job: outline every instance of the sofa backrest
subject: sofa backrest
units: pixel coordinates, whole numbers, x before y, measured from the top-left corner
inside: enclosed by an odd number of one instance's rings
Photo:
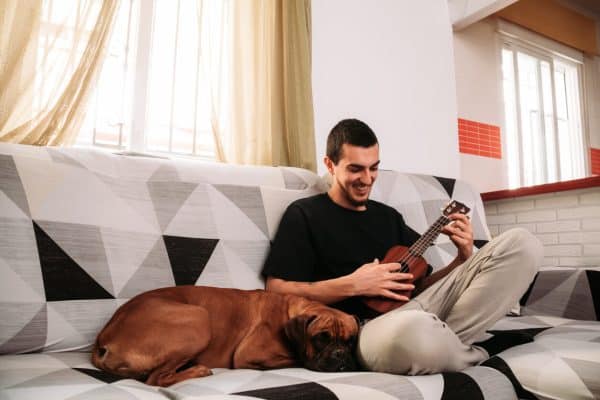
[[[455,179],[416,174],[410,174],[384,170],[380,172],[370,198],[384,203],[398,210],[403,216],[408,226],[419,234],[423,234],[441,215],[441,211],[450,199],[457,200],[472,208],[469,214],[472,224],[474,238],[475,252],[490,240],[490,234],[486,222],[484,209],[480,194],[468,183],[459,179]],[[426,250],[424,257],[435,270],[447,265],[456,257],[457,251],[455,246],[446,235],[440,235],[433,245]]]
[[[0,144],[0,353],[86,349],[93,341],[97,333],[119,305],[141,292],[164,286],[190,284],[249,289],[263,288],[260,270],[282,214],[291,201],[327,190],[327,184],[312,172],[296,168],[239,166],[183,160],[120,156],[97,150]],[[439,215],[439,210],[451,196],[472,206],[476,243],[480,245],[489,238],[479,195],[463,182],[447,179],[382,170],[372,197],[397,208],[416,232],[423,233]],[[424,254],[432,266],[446,265],[455,255],[455,248],[446,237],[442,238]]]

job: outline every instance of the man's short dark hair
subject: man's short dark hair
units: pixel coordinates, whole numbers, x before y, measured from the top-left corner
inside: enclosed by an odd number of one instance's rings
[[[378,143],[376,135],[368,125],[357,119],[344,119],[337,123],[332,129],[328,135],[326,153],[327,157],[332,160],[334,164],[338,163],[342,155],[342,148],[343,144],[348,144],[368,148]]]

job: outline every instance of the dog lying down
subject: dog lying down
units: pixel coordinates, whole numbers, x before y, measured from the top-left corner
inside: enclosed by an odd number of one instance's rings
[[[352,316],[314,301],[292,295],[285,295],[259,290],[249,291],[197,286],[178,286],[158,289],[140,294],[121,306],[98,335],[92,354],[92,361],[95,366],[110,373],[143,381],[151,385],[168,386],[186,379],[211,375],[211,368],[237,368],[268,369],[301,366],[318,371],[350,371],[356,369],[353,353],[359,328],[356,319]]]

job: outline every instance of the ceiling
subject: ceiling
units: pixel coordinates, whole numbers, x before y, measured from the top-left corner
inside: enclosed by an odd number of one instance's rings
[[[598,16],[600,16],[600,0],[569,0],[563,3],[570,3],[576,6],[591,12],[597,15]]]

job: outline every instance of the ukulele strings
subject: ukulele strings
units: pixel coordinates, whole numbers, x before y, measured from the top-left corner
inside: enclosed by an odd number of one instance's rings
[[[417,243],[427,235],[423,235],[415,244],[417,244],[416,249],[417,251],[414,255],[410,247],[409,249],[403,258],[398,261],[402,266],[400,272],[404,273],[408,271],[408,264],[409,260],[413,259],[417,259],[430,245],[430,241],[424,241],[421,243]],[[440,232],[444,225],[450,221],[446,216],[442,216],[432,226],[426,233],[429,232],[433,233],[435,231],[437,232],[436,235]]]

